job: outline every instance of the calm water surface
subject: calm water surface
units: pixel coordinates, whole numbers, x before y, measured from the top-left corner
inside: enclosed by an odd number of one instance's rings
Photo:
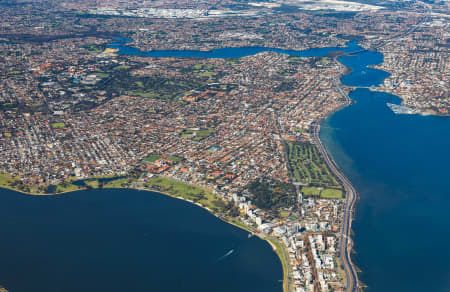
[[[406,291],[411,292],[420,291],[439,292],[450,291],[450,170],[450,118],[446,117],[411,115],[396,115],[386,106],[386,102],[399,104],[402,100],[390,94],[373,92],[365,88],[359,88],[349,95],[356,103],[336,113],[324,123],[321,133],[321,137],[334,158],[356,187],[360,195],[360,200],[356,206],[356,216],[353,226],[356,253],[353,257],[356,264],[362,271],[359,278],[370,287],[367,291],[391,292]],[[353,73],[342,78],[343,83],[354,86],[369,86],[379,84],[388,74],[379,70],[364,68],[367,64],[382,63],[382,55],[374,52],[366,52],[354,57],[344,57],[339,60],[353,69]]]
[[[122,38],[117,38],[117,42],[110,44],[109,48],[119,49],[118,54],[129,55],[153,57],[184,57],[207,58],[239,58],[256,54],[261,52],[268,51],[302,57],[315,57],[326,56],[331,52],[335,51],[352,52],[363,49],[357,44],[357,41],[352,41],[348,42],[346,47],[333,47],[315,48],[307,50],[287,50],[265,47],[246,47],[222,48],[209,51],[177,50],[155,50],[146,52],[126,45],[129,40]]]
[[[129,190],[103,190],[83,191],[55,196],[28,196],[0,188],[0,283],[12,292],[49,291],[84,291],[206,291],[268,291],[282,292],[282,269],[280,261],[268,243],[256,237],[248,238],[248,233],[218,219],[203,209],[189,203],[152,192]]]

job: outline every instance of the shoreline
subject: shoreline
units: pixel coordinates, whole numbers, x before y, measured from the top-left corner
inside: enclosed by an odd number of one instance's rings
[[[344,187],[346,195],[345,198],[345,206],[343,222],[342,222],[340,234],[341,238],[339,245],[340,253],[340,259],[344,266],[344,270],[346,274],[346,291],[356,292],[361,291],[360,284],[357,273],[360,271],[356,265],[353,262],[351,258],[351,254],[353,250],[354,243],[351,237],[352,233],[351,225],[352,225],[354,209],[356,203],[359,199],[359,196],[354,187],[351,183],[341,171],[330,155],[320,139],[318,138],[321,124],[317,124],[314,129],[314,136],[318,146],[327,164],[331,170],[338,178],[342,183]]]
[[[450,117],[450,112],[448,113],[440,113],[433,109],[429,108],[421,109],[405,104],[405,98],[400,95],[397,94],[393,89],[386,87],[382,84],[373,89],[374,90],[370,89],[369,90],[377,92],[386,93],[393,95],[397,97],[401,100],[400,105],[408,107],[415,111],[415,112],[410,114],[415,114],[423,116],[447,117]],[[380,70],[382,69],[374,68]]]
[[[390,71],[385,71],[381,66],[382,63],[379,64],[369,65],[366,67],[370,68],[383,71],[388,73],[391,75],[390,76],[386,78],[383,82],[374,88],[373,89],[369,88],[369,90],[376,92],[387,93],[395,96],[400,99],[400,105],[408,107],[415,111],[416,112],[411,114],[417,114],[423,116],[449,117],[450,117],[450,112],[446,113],[441,113],[434,109],[430,108],[423,108],[421,109],[417,107],[405,104],[406,98],[404,97],[400,94],[396,93],[394,89],[389,87],[385,86],[384,81],[389,78],[392,74]],[[378,53],[382,54],[381,52]]]

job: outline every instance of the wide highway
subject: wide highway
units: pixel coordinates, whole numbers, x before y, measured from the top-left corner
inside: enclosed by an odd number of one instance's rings
[[[359,291],[357,271],[351,260],[351,252],[353,245],[351,238],[351,229],[353,208],[357,199],[357,193],[353,186],[338,168],[327,152],[322,143],[319,136],[320,127],[320,123],[318,123],[314,126],[313,137],[315,140],[320,152],[331,170],[334,174],[343,184],[345,191],[345,207],[343,219],[341,226],[341,235],[339,248],[340,252],[340,257],[342,264],[343,264],[347,279],[346,284],[346,291],[354,292]]]
[[[340,180],[344,187],[345,193],[345,207],[343,219],[341,226],[339,250],[341,262],[343,264],[347,279],[346,284],[346,292],[354,292],[359,291],[359,285],[357,271],[351,260],[351,253],[353,245],[351,237],[351,229],[353,209],[357,199],[358,195],[354,187],[339,169],[334,161],[330,156],[323,145],[319,135],[321,122],[317,122],[314,126],[313,131],[313,138],[320,152],[333,174]],[[339,80],[338,80],[341,74],[333,80],[334,85],[338,91],[346,101],[342,107],[350,105],[352,101],[342,87]],[[338,111],[341,107],[335,110]]]

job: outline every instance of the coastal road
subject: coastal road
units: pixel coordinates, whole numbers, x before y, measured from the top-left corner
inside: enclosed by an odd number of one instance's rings
[[[345,195],[345,208],[341,226],[339,247],[341,263],[343,264],[347,280],[346,283],[346,292],[355,292],[360,291],[358,277],[356,269],[351,260],[351,253],[353,246],[353,242],[351,238],[351,226],[353,218],[353,210],[358,197],[356,190],[350,182],[340,170],[325,148],[319,136],[320,130],[321,122],[317,122],[313,128],[313,138],[323,158],[334,175],[340,180],[344,187]],[[337,90],[345,100],[345,103],[340,107],[328,115],[328,116],[344,107],[351,105],[352,101],[342,87],[339,79],[343,73],[341,73],[333,79],[333,84]],[[343,66],[338,62],[343,70],[344,70]]]
[[[338,168],[334,161],[330,157],[322,143],[319,136],[320,128],[320,123],[316,123],[313,132],[313,138],[327,164],[333,173],[343,184],[345,191],[345,207],[343,219],[341,226],[341,235],[339,247],[341,263],[343,264],[347,279],[346,284],[346,291],[351,292],[359,291],[357,271],[351,260],[351,252],[353,245],[351,238],[351,226],[353,217],[352,215],[354,206],[357,199],[357,193],[353,186]]]

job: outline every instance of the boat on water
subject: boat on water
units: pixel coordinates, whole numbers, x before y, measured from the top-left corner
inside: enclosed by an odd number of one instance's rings
[[[229,256],[234,252],[234,249],[229,250],[226,254],[225,254],[219,258],[218,259],[217,261],[219,262],[223,260]]]

